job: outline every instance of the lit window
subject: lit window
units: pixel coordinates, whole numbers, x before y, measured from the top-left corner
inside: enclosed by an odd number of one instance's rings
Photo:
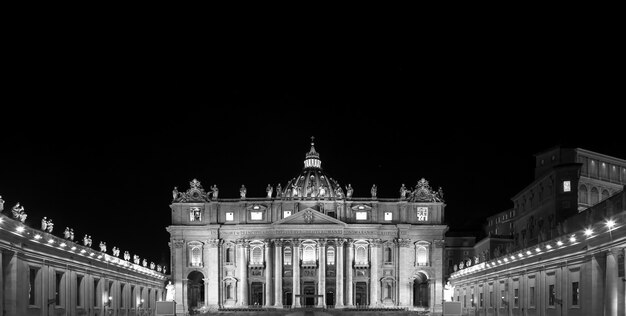
[[[359,220],[367,220],[367,212],[356,212],[356,219]]]
[[[418,207],[417,210],[417,217],[418,221],[427,221],[428,219],[428,207]]]
[[[251,212],[251,220],[262,220],[262,212]]]
[[[334,248],[330,247],[329,247],[327,251],[327,264],[330,265],[334,265],[335,263],[335,253]]]
[[[254,247],[252,251],[252,263],[255,264],[262,264],[263,262],[263,251],[261,247]]]
[[[233,221],[234,219],[234,213],[232,212],[227,212],[226,215],[226,221]]]
[[[284,252],[284,265],[291,265],[292,261],[292,253],[291,248],[287,247]]]
[[[417,260],[417,264],[420,265],[427,265],[428,259],[428,253],[426,248],[422,246],[418,246],[416,250]]]
[[[200,247],[193,247],[191,250],[191,266],[202,266],[202,256],[201,258],[202,252]]]
[[[201,215],[201,209],[198,207],[194,207],[190,208],[190,221],[200,221],[202,220]]]
[[[306,245],[303,250],[303,256],[302,261],[306,263],[314,263],[316,260],[315,249],[313,245]]]
[[[387,221],[391,221],[393,217],[391,212],[385,212],[384,215],[384,220]]]
[[[287,217],[291,216],[291,211],[284,211],[283,214],[283,218],[287,218]]]
[[[569,181],[563,181],[563,192],[570,192],[571,190],[571,182]]]

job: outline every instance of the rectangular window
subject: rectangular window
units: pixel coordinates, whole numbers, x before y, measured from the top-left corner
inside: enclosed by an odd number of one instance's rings
[[[38,278],[38,273],[39,269],[34,268],[30,268],[29,271],[29,305],[37,305],[38,301],[38,294],[37,296],[38,290],[37,284]]]
[[[535,305],[535,288],[536,287],[533,286],[529,287],[529,305],[530,307],[534,307]]]
[[[515,288],[517,289],[514,289],[514,307],[519,307],[519,289]]]
[[[55,302],[56,306],[60,306],[62,301],[62,294],[61,296],[63,273],[55,273]]]
[[[485,305],[482,304],[484,304],[483,293],[481,293],[483,292],[479,293],[479,300],[480,298],[479,304],[481,308]]]
[[[191,207],[190,210],[190,221],[200,221],[202,220],[201,215],[201,208],[199,207]]]
[[[494,298],[494,294],[493,291],[490,291],[489,303],[490,307],[493,307]]]
[[[466,307],[467,307],[467,295],[464,294],[463,298],[464,296],[463,306]]]
[[[571,190],[571,182],[568,180],[564,181],[563,182],[563,192],[570,192]]]
[[[384,220],[387,221],[391,221],[393,217],[392,214],[392,212],[385,212],[384,215]]]
[[[579,304],[579,282],[572,282],[572,306],[578,306]]]
[[[356,212],[356,220],[367,220],[367,212]]]
[[[284,211],[283,214],[283,218],[287,218],[287,217],[291,216],[292,212],[290,211]]]
[[[548,302],[548,306],[554,306],[555,302],[555,286],[553,285],[549,285],[548,294],[549,295]]]
[[[472,307],[475,305],[474,298],[474,294],[471,294],[471,299],[470,303]]]
[[[503,307],[505,302],[505,291],[503,290],[501,290],[501,303],[500,307]]]
[[[251,220],[262,220],[263,214],[262,212],[253,212],[249,213],[251,214]]]
[[[233,221],[234,219],[234,213],[232,212],[227,212],[226,215],[226,221]]]

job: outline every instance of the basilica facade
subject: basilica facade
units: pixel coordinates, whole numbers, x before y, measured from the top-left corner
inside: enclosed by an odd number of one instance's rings
[[[342,186],[322,170],[322,162],[312,143],[305,157],[303,170],[283,187],[279,184],[276,189],[268,186],[266,197],[247,197],[243,185],[238,199],[220,198],[216,185],[208,193],[195,178],[186,191],[174,191],[171,212],[172,224],[167,229],[171,236],[171,278],[175,287],[176,313],[181,314],[202,307],[217,309],[258,307],[271,308],[296,308],[306,306],[325,308],[371,307],[376,308],[406,308],[440,313],[443,298],[442,267],[444,235],[448,228],[443,222],[445,206],[441,189],[432,190],[427,180],[422,179],[412,188],[402,187],[396,198],[378,198],[375,184],[367,197],[353,197],[351,185]]]

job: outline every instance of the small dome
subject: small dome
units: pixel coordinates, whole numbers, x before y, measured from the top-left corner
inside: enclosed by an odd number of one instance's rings
[[[337,181],[327,176],[323,171],[321,167],[321,162],[319,154],[314,147],[313,137],[312,136],[311,149],[306,155],[304,162],[304,168],[299,176],[290,180],[281,195],[287,198],[315,198],[319,199],[328,198],[344,198],[343,190]]]

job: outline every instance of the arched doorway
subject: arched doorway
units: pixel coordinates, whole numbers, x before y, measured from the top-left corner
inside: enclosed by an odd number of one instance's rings
[[[355,286],[355,304],[358,306],[367,306],[368,304],[368,284],[365,282],[357,282]]]
[[[204,305],[204,280],[203,282],[204,277],[202,273],[197,271],[193,271],[188,275],[187,290],[187,302],[190,309],[200,306]]]
[[[429,287],[428,278],[425,274],[420,272],[421,273],[417,273],[413,282],[413,306],[420,307],[429,307]]]

